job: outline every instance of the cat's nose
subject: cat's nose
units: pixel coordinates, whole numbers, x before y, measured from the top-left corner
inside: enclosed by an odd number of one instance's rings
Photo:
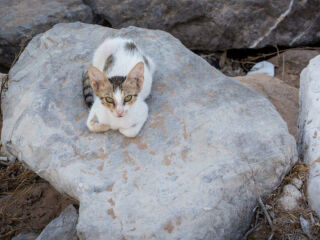
[[[118,117],[122,117],[122,116],[124,112],[124,110],[123,109],[115,111],[117,112]]]

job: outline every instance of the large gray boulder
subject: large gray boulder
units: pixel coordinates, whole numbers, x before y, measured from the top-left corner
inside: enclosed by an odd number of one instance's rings
[[[132,25],[142,27],[165,30],[171,33],[182,41],[187,47],[197,50],[208,50],[212,51],[233,48],[249,48],[264,47],[268,45],[296,46],[310,44],[319,42],[320,38],[320,17],[319,13],[320,7],[319,2],[314,0],[306,0],[302,1],[294,0],[285,0],[281,1],[275,0],[231,0],[227,1],[223,0],[208,1],[190,0],[186,1],[176,0],[159,0],[147,1],[125,0],[85,0],[86,3],[90,5],[95,13],[101,15],[114,27],[118,28]]]
[[[93,19],[92,10],[80,0],[4,0],[0,0],[0,65],[10,67],[15,58],[32,37],[39,33],[44,32],[57,23],[80,21],[91,23]]]
[[[61,191],[81,201],[77,229],[80,239],[206,239],[239,239],[249,225],[258,196],[263,196],[274,190],[297,159],[295,140],[288,132],[287,126],[269,101],[254,91],[228,78],[212,67],[207,62],[184,47],[180,42],[168,33],[131,27],[119,30],[79,23],[59,24],[45,33],[37,36],[31,41],[9,74],[9,88],[2,103],[4,120],[2,142],[6,150],[18,158]],[[94,50],[106,37],[123,36],[131,38],[154,60],[157,70],[155,74],[152,95],[148,101],[150,109],[149,117],[138,137],[129,139],[114,131],[98,134],[90,133],[85,124],[88,112],[82,96],[82,75],[90,63]]]
[[[309,167],[308,192],[308,197],[311,205],[320,217],[320,134],[319,130],[320,122],[320,98],[319,94],[320,90],[320,55],[311,60],[308,66],[302,71],[300,79],[300,102],[299,125],[299,139],[298,144],[299,153]]]

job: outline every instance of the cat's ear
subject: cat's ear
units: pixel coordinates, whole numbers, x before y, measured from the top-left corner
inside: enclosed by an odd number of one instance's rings
[[[131,70],[128,75],[125,81],[125,84],[127,84],[132,87],[137,88],[140,90],[142,87],[144,80],[144,63],[142,62],[138,62]]]
[[[110,84],[108,80],[102,72],[97,68],[93,66],[89,66],[88,70],[88,74],[90,79],[90,82],[91,86],[96,93],[98,93],[107,89],[109,84]]]

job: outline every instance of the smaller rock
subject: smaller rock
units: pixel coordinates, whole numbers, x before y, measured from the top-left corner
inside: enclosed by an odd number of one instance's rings
[[[303,231],[308,237],[308,238],[312,240],[313,239],[314,239],[310,232],[310,225],[308,221],[302,216],[300,216],[300,224]]]
[[[34,233],[20,233],[20,234],[12,238],[11,240],[35,240],[37,238],[38,234]]]
[[[286,211],[291,211],[299,207],[299,201],[302,197],[302,195],[300,191],[293,185],[291,184],[289,184],[284,186],[281,198],[278,201],[279,205]]]
[[[262,61],[254,65],[248,73],[248,75],[255,74],[265,74],[271,77],[274,77],[274,65],[271,63],[266,61]]]
[[[301,180],[297,178],[293,178],[291,181],[291,185],[292,184],[299,189],[301,189],[301,188],[303,184],[302,180]]]
[[[78,215],[77,210],[72,206],[74,205],[69,205],[60,215],[58,218],[56,218],[49,223],[41,233],[37,239],[35,240],[68,240],[72,239],[75,235],[76,231],[76,226],[78,219]]]

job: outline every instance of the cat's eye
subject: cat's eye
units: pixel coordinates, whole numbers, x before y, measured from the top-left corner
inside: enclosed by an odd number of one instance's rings
[[[132,97],[132,95],[127,95],[124,99],[125,102],[127,102],[131,101]]]
[[[110,97],[105,97],[105,101],[108,103],[113,104],[114,102],[114,100]]]

